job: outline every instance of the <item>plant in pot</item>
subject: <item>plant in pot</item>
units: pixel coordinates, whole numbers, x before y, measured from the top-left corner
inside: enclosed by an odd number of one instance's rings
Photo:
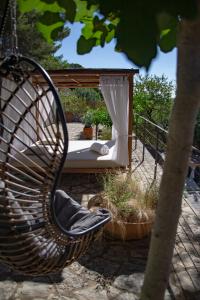
[[[109,209],[112,215],[112,221],[105,226],[105,233],[113,238],[121,239],[124,240],[139,239],[149,235],[154,221],[155,211],[158,195],[157,185],[155,183],[146,189],[142,189],[137,181],[132,178],[131,174],[127,174],[120,172],[117,174],[106,174],[103,178],[103,182],[104,188],[103,192],[97,195],[90,200],[88,204],[89,209],[98,206],[105,207]]]
[[[107,127],[111,127],[112,126],[112,122],[107,110],[106,109],[105,107],[99,107],[101,108],[94,109],[93,112],[93,124],[97,125],[96,126],[96,140],[98,137],[98,130],[99,124],[103,125]]]
[[[93,112],[92,110],[88,110],[84,115],[82,119],[82,120],[84,124],[83,132],[84,138],[88,139],[92,139],[93,137],[93,130],[92,126],[93,122]]]

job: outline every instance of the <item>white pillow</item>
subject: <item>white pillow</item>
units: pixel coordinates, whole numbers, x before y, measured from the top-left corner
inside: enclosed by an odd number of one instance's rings
[[[109,147],[107,145],[103,144],[101,144],[96,142],[92,144],[90,148],[91,151],[94,151],[100,154],[101,155],[107,155],[109,152]]]

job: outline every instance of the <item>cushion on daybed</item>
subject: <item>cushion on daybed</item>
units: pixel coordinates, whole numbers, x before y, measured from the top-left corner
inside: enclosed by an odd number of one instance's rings
[[[66,161],[64,165],[65,168],[111,168],[120,167],[120,165],[113,158],[113,153],[115,145],[115,141],[111,140],[112,141],[98,140],[98,143],[100,143],[104,145],[107,145],[109,149],[109,153],[106,155],[101,155],[95,151],[91,151],[90,148],[94,142],[93,140],[76,140],[74,141],[70,141],[69,144],[68,152]]]
[[[107,146],[109,149],[109,153],[105,155],[101,155],[95,151],[91,151],[90,149],[94,142],[93,140],[74,140],[69,142],[68,152],[66,160],[64,164],[64,169],[73,169],[90,168],[115,168],[124,166],[117,161],[112,157],[114,157],[113,153],[115,148],[115,141],[111,140],[112,141],[102,141],[98,140],[99,144]],[[40,149],[36,149],[35,143],[31,147],[39,154],[41,158],[37,157],[30,149],[20,151],[28,156],[27,157],[33,161],[41,166],[44,166],[42,159],[47,159],[45,160],[51,159],[51,156],[45,154],[48,150],[50,154],[52,154],[52,150],[51,146],[46,144],[45,146],[40,145]],[[19,160],[31,166],[31,162],[21,155],[16,153],[15,157],[18,158],[19,155]],[[19,164],[16,161],[13,162],[17,165]]]

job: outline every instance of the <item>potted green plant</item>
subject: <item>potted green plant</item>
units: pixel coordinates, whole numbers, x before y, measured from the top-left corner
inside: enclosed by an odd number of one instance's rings
[[[138,183],[130,174],[125,174],[120,172],[117,174],[108,174],[103,177],[103,182],[104,188],[103,192],[94,197],[89,201],[88,206],[90,208],[97,206],[108,208],[111,212],[112,216],[112,221],[105,226],[105,233],[114,238],[126,240],[143,238],[149,235],[154,221],[155,211],[158,196],[157,187],[155,184],[150,187],[143,190]]]
[[[92,126],[93,122],[93,114],[92,110],[89,110],[83,115],[82,120],[84,124],[83,132],[84,138],[88,139],[92,139],[93,135],[93,130]]]
[[[97,125],[96,126],[96,140],[98,136],[98,130],[99,124],[100,124],[106,127],[106,128],[110,128],[112,126],[112,122],[107,110],[106,109],[105,107],[99,107],[101,108],[94,109],[93,112],[93,124]]]

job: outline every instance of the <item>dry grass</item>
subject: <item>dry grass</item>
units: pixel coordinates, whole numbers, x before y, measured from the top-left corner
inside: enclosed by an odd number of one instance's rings
[[[154,218],[154,214],[157,201],[158,197],[158,189],[156,184],[150,186],[144,190],[141,189],[140,185],[137,181],[132,178],[131,174],[127,174],[119,172],[117,175],[110,174],[106,174],[103,179],[104,185],[104,191],[101,196],[103,200],[103,205],[107,207],[112,213],[114,219],[119,221],[122,220],[128,222],[145,222],[150,221]]]
[[[111,128],[103,127],[101,132],[100,139],[103,140],[111,140],[112,138],[112,132]]]

